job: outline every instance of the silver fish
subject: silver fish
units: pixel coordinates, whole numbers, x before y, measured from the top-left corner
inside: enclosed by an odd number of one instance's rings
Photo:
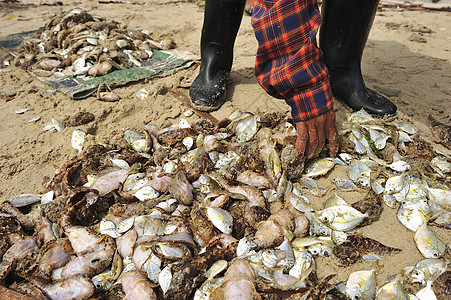
[[[311,178],[327,174],[330,170],[332,170],[335,165],[335,160],[331,158],[318,158],[320,159],[316,159],[310,163],[305,172],[305,177],[310,178]]]
[[[348,173],[349,178],[355,183],[365,188],[369,187],[370,185],[370,178],[371,170],[367,165],[362,162],[358,160],[353,160],[350,164],[349,166]]]
[[[363,214],[359,211],[350,206],[344,205],[337,205],[339,206],[334,206],[324,209],[321,211],[316,212],[317,217],[325,224],[333,230],[346,231],[353,229],[357,226],[362,222],[364,218],[368,217],[368,213]]]
[[[416,245],[418,249],[425,258],[437,258],[441,257],[444,253],[446,249],[445,245],[428,227],[425,221],[417,230],[414,235],[414,240]]]
[[[376,292],[376,269],[372,268],[374,269],[368,270],[356,271],[350,274],[348,279],[346,283],[346,294],[352,299],[374,299]]]
[[[342,191],[353,191],[357,190],[357,186],[350,180],[345,178],[333,178],[333,181],[338,188]]]
[[[228,234],[232,233],[233,227],[233,219],[229,212],[223,209],[219,208],[211,207],[207,207],[206,211],[208,219],[212,222],[214,226],[220,230],[222,232]]]
[[[15,197],[8,199],[8,202],[15,207],[22,207],[39,202],[41,201],[41,197],[36,195],[30,194],[22,194]]]

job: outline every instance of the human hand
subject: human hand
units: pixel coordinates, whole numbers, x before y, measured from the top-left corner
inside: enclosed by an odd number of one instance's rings
[[[296,122],[297,137],[296,148],[296,153],[299,158],[306,157],[304,158],[309,159],[317,157],[325,145],[325,141],[327,138],[329,145],[329,154],[332,158],[337,154],[339,143],[338,134],[335,122],[335,114],[333,110],[331,110],[326,113],[305,121]]]

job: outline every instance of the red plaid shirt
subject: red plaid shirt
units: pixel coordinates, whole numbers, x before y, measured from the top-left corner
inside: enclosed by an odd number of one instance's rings
[[[254,6],[252,18],[252,25],[259,44],[256,59],[255,73],[258,81],[268,94],[277,98],[284,99],[291,108],[294,121],[306,120],[322,114],[332,109],[333,98],[327,69],[323,61],[322,52],[316,45],[316,33],[321,22],[321,17],[316,0],[254,0]]]

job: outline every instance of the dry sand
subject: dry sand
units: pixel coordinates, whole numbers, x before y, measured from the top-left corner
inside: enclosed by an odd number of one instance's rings
[[[70,140],[74,128],[67,128],[62,132],[43,132],[41,128],[53,118],[61,120],[80,111],[90,111],[97,117],[94,122],[78,127],[86,132],[90,143],[117,143],[121,140],[124,129],[141,129],[146,123],[161,126],[178,120],[187,109],[167,92],[173,89],[188,94],[188,89],[179,87],[188,85],[198,73],[198,69],[186,69],[164,78],[153,79],[116,89],[122,100],[116,103],[101,102],[92,97],[79,101],[72,100],[60,93],[52,94],[47,91],[52,89],[44,85],[26,72],[16,67],[1,66],[0,71],[0,94],[18,92],[12,101],[0,100],[2,107],[0,115],[0,200],[4,200],[22,193],[42,193],[45,184],[55,173],[55,166],[61,166],[67,159],[75,157],[79,152],[71,147]],[[414,122],[420,129],[422,138],[431,139],[431,133],[427,125],[427,118],[430,113],[446,124],[451,124],[451,20],[449,12],[437,11],[418,11],[384,10],[378,12],[364,53],[362,68],[367,85],[389,97],[398,107],[399,117]],[[137,29],[152,31],[155,41],[170,36],[176,41],[179,49],[198,54],[203,16],[195,1],[159,0],[145,1],[141,0],[102,4],[97,1],[63,1],[63,6],[42,5],[53,1],[23,1],[11,4],[0,3],[0,39],[9,34],[37,29],[45,24],[56,14],[79,6],[90,13],[108,17]],[[228,93],[228,100],[221,109],[212,115],[220,120],[238,109],[244,111],[280,111],[288,114],[289,108],[285,103],[266,95],[253,76],[254,57],[257,47],[250,22],[250,17],[245,15],[236,41],[234,61]],[[387,276],[397,273],[402,267],[413,265],[422,258],[413,241],[413,235],[398,222],[395,210],[386,207],[379,221],[358,231],[387,245],[403,249],[399,254],[384,256],[383,267],[378,276],[378,285],[383,284]],[[357,263],[345,269],[338,266],[333,258],[323,258],[316,260],[319,277],[337,273],[337,280],[346,280],[350,272],[361,269],[369,269],[372,263]],[[427,40],[427,44],[408,40],[413,32],[409,28],[426,25],[433,33],[423,35]],[[450,232],[434,227],[433,231],[445,242],[451,242]],[[329,177],[319,180],[319,184],[328,187],[332,176],[342,177],[343,170],[338,168]],[[363,193],[341,194],[349,203],[361,200]],[[340,124],[348,110],[338,102],[335,106]],[[147,100],[140,100],[134,95],[141,87],[151,92]],[[390,29],[385,26],[389,22],[401,23],[400,29]],[[22,115],[15,114],[15,110],[25,107],[31,109]],[[11,59],[8,55],[0,50],[0,61]],[[27,124],[28,120],[38,115],[41,119],[37,122]],[[320,206],[324,199],[312,199],[315,206]],[[448,150],[434,143],[437,149],[450,154]],[[188,118],[191,123],[199,118],[195,115]]]

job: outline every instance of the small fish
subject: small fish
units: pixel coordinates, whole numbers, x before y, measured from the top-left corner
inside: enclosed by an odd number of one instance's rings
[[[428,227],[425,221],[417,230],[414,235],[414,240],[416,245],[418,249],[425,258],[437,258],[442,257],[446,249],[445,244],[440,240],[438,238]]]
[[[86,133],[81,130],[77,129],[78,130],[74,130],[71,140],[72,147],[79,151],[80,152],[82,151],[83,147],[85,141]]]
[[[143,153],[147,153],[150,149],[152,145],[152,141],[147,131],[143,134],[139,132],[132,130],[126,130],[123,137],[133,149],[139,152]]]
[[[331,234],[331,235],[332,240],[335,244],[340,245],[347,241],[348,234],[342,231],[333,230]]]
[[[348,205],[348,203],[342,198],[336,194],[334,194],[334,196],[327,199],[325,203],[323,209],[326,209],[330,207],[342,205]]]
[[[409,169],[410,169],[410,164],[407,163],[407,162],[400,160],[397,161],[392,163],[388,165],[387,166],[391,169],[398,172],[403,172]]]
[[[290,192],[285,195],[284,200],[284,201],[288,201],[295,209],[301,212],[312,211],[312,209],[309,203],[309,200],[304,196],[299,196],[291,192]]]
[[[27,121],[29,123],[33,123],[38,121],[42,118],[39,116],[32,118]]]
[[[144,186],[133,194],[135,197],[141,201],[145,201],[151,199],[157,198],[160,195],[156,190],[149,186]]]
[[[347,164],[349,164],[352,160],[353,159],[351,155],[347,153],[339,153],[338,155],[341,159],[341,160]]]
[[[116,231],[121,234],[125,233],[126,232],[133,227],[135,218],[133,217],[120,221],[116,226]]]
[[[435,137],[439,139],[439,140],[443,145],[449,149],[451,149],[451,126],[443,123],[434,118],[433,116],[429,115],[428,118],[430,127],[431,127]]]
[[[164,294],[168,291],[172,280],[172,274],[169,266],[166,266],[160,273],[158,277],[158,281],[161,288]]]
[[[347,121],[350,123],[364,124],[374,122],[375,120],[372,116],[362,109],[362,110],[355,112],[354,112],[348,116]]]
[[[368,217],[368,213],[363,214],[359,211],[347,205],[339,205],[330,207],[316,213],[317,217],[325,224],[329,227],[334,230],[344,231],[348,231],[358,226],[364,219]]]
[[[138,190],[146,185],[149,180],[146,178],[144,173],[136,173],[134,174],[130,174],[125,181],[122,187],[122,190],[125,191]]]
[[[39,202],[41,201],[41,197],[36,195],[30,194],[22,194],[15,197],[8,199],[8,202],[15,207],[19,207],[18,208],[22,207]]]
[[[239,122],[236,127],[236,131],[235,133],[238,138],[238,142],[241,143],[247,142],[251,140],[253,138],[257,131],[258,127],[258,123],[261,119],[256,115],[254,115]]]
[[[102,219],[99,225],[99,233],[111,236],[113,238],[118,238],[122,235],[116,231],[116,226],[114,222]]]
[[[402,175],[395,176],[388,178],[386,182],[385,187],[384,193],[389,195],[392,194],[400,192],[403,188],[405,184],[408,184],[404,177],[404,174],[400,174]]]
[[[335,160],[331,158],[318,158],[320,159],[316,159],[310,163],[305,172],[305,177],[310,178],[311,178],[327,174],[330,170],[332,170],[335,165]]]
[[[399,273],[394,280],[390,282],[387,283],[378,289],[375,299],[379,300],[392,299],[406,300],[408,299],[407,294],[404,289],[401,283],[402,279],[402,277]]]
[[[228,211],[224,210],[225,209],[211,207],[207,207],[206,211],[208,219],[212,222],[214,226],[220,230],[222,232],[227,234],[231,234],[233,229],[233,218]]]
[[[327,191],[327,189],[323,189],[318,187],[317,183],[311,178],[301,178],[300,182],[301,186],[302,187],[306,189],[312,194],[317,196],[321,196],[325,194]]]
[[[437,298],[432,288],[433,281],[427,281],[426,284],[426,286],[420,290],[415,294],[416,297],[421,300],[424,299],[432,300],[437,299]]]
[[[219,274],[226,269],[227,269],[228,265],[228,263],[227,261],[222,259],[223,260],[219,260],[213,263],[211,267],[206,271],[205,276],[208,278],[213,278],[217,275]]]
[[[248,255],[252,250],[253,249],[257,247],[257,244],[254,242],[250,240],[245,237],[243,237],[243,238],[239,240],[237,248],[237,255],[238,257],[246,255]]]
[[[410,274],[410,278],[413,283],[421,283],[423,286],[428,280],[433,282],[441,275],[447,270],[447,264],[444,260],[436,258],[430,258],[428,259],[424,259],[418,262],[415,266]]]
[[[342,191],[353,191],[357,190],[357,186],[350,180],[345,178],[334,178],[333,181],[338,188]]]
[[[315,268],[315,261],[311,253],[306,249],[295,249],[294,247],[295,263],[294,265],[290,270],[288,274],[297,278],[303,283],[305,280]]]
[[[376,269],[375,268],[368,270],[356,271],[350,274],[348,279],[346,283],[346,294],[352,299],[374,299],[376,292]]]
[[[319,255],[317,256],[327,257],[331,255],[333,251],[334,246],[336,246],[333,244],[335,243],[330,240],[323,240],[319,243],[315,244],[308,247],[308,251],[314,255],[314,256]]]
[[[369,187],[370,185],[370,177],[371,169],[364,163],[358,160],[353,160],[350,164],[349,166],[348,173],[349,178],[354,182],[359,185],[365,188]]]
[[[113,275],[111,271],[112,270],[106,270],[106,271],[96,275],[91,279],[93,284],[98,289],[102,291],[106,291],[110,289],[112,287],[113,283]]]
[[[410,201],[403,201],[400,206],[397,212],[397,216],[399,221],[408,229],[414,232],[428,219],[426,214],[413,203]]]
[[[435,156],[431,161],[432,167],[435,167],[436,170],[440,170],[443,173],[450,173],[451,171],[451,162],[450,162],[445,159],[438,156]]]
[[[330,235],[332,230],[320,221],[320,219],[312,212],[304,212],[304,214],[307,218],[308,219],[310,224],[309,233],[311,235],[327,236]]]
[[[371,183],[371,187],[374,192],[378,195],[383,193],[385,189],[384,188],[382,185],[384,182],[385,184],[385,179],[383,178],[378,178]]]
[[[372,128],[370,128],[369,131],[370,136],[372,141],[374,141],[374,144],[377,149],[380,150],[384,149],[386,145],[387,139],[391,136],[387,134],[379,131]]]
[[[418,133],[418,129],[414,124],[401,121],[399,122],[392,122],[393,126],[394,125],[400,130],[408,134],[412,135]]]
[[[218,288],[224,280],[223,277],[222,278],[214,279],[215,278],[210,278],[204,281],[204,282],[195,292],[193,300],[208,300],[210,299],[210,295],[212,294],[214,290]]]

